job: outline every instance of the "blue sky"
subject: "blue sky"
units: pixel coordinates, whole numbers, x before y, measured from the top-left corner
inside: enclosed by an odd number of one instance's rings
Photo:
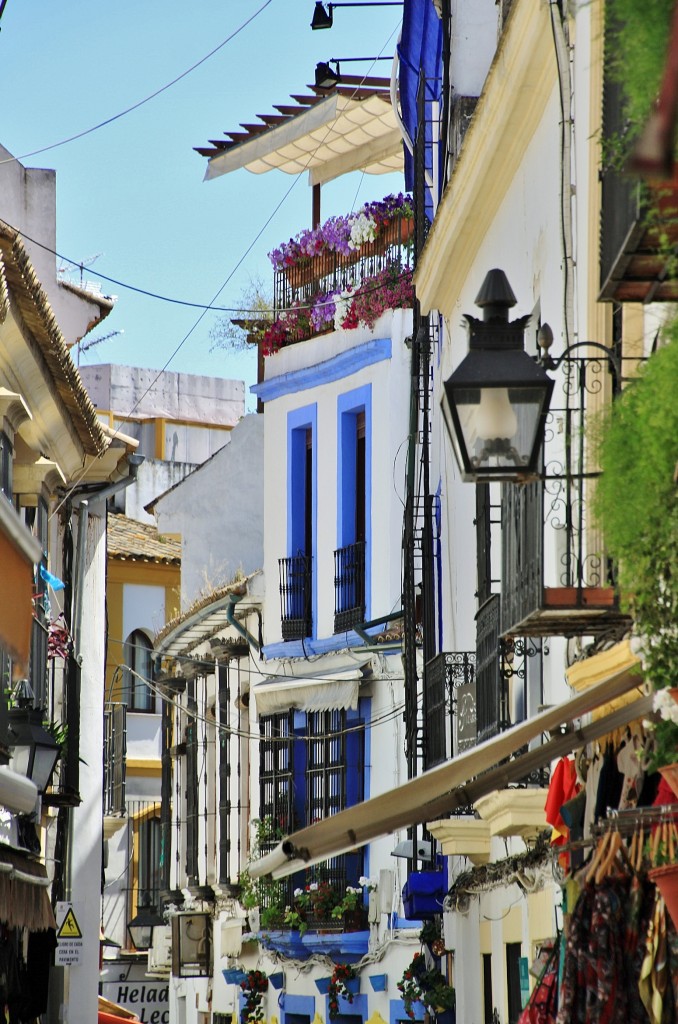
[[[290,94],[303,94],[319,60],[393,54],[401,15],[401,7],[337,8],[332,30],[311,32],[312,0],[273,0],[239,35],[188,76],[136,110],[83,138],[23,160],[24,165],[57,170],[57,247],[64,256],[90,264],[84,276],[96,280],[96,271],[159,294],[207,305],[230,275],[217,304],[236,307],[252,275],[272,282],[267,252],[311,222],[311,191],[303,174],[248,257],[243,255],[295,179],[278,171],[256,176],[243,170],[203,183],[206,160],[192,150],[287,101]],[[6,90],[0,142],[18,158],[94,126],[145,98],[205,56],[259,9],[266,0],[196,0],[190,5],[171,0],[119,0],[115,3],[42,0],[8,0],[0,26],[0,58]],[[119,296],[116,308],[94,335],[125,331],[81,354],[80,363],[115,362],[161,369],[199,317],[199,311],[140,296],[102,281],[104,292]],[[209,333],[218,314],[207,313],[167,369],[244,379],[248,385],[255,380],[255,356],[215,350]],[[362,176],[354,173],[323,187],[322,218],[402,188],[401,176]],[[389,75],[389,62],[375,64],[372,74]],[[349,65],[351,73],[367,72],[370,64]]]

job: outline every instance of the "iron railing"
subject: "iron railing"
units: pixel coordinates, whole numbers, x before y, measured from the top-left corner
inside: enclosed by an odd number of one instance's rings
[[[302,554],[286,558],[279,559],[279,587],[281,602],[281,620],[283,640],[301,639],[310,636],[312,632],[312,557]]]
[[[475,652],[442,652],[426,663],[424,675],[424,769],[427,770],[462,752],[475,744],[476,726],[476,707]]]
[[[126,715],[127,709],[125,704],[106,702],[104,712],[104,745],[103,758],[104,766],[103,801],[105,815],[124,815],[126,810],[125,799],[126,775]]]
[[[500,671],[500,638],[499,634],[500,612],[500,596],[494,593],[478,610],[476,617],[476,735],[478,744],[496,735],[505,728],[507,722],[506,703],[506,683]]]
[[[290,309],[296,304],[308,304],[319,295],[342,291],[350,287],[354,290],[366,281],[395,263],[404,269],[409,262],[414,228],[412,219],[396,213],[389,222],[381,227],[374,241],[362,244],[360,248],[347,254],[326,250],[299,263],[276,270],[274,274],[274,308],[277,313]],[[300,324],[298,330],[299,337],[293,340],[302,340],[318,332],[314,328]]]
[[[335,598],[334,633],[344,632],[365,619],[365,542],[361,541],[334,551],[334,576]]]

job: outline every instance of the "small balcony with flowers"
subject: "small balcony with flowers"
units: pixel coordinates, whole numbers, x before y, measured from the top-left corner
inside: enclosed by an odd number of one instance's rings
[[[414,226],[411,198],[401,193],[367,203],[355,213],[331,217],[317,227],[304,230],[268,254],[274,270],[274,312],[272,322],[263,326],[262,341],[264,355],[269,356],[288,346],[334,330],[351,330],[363,325],[371,328],[386,310],[411,307],[414,299],[411,261]]]

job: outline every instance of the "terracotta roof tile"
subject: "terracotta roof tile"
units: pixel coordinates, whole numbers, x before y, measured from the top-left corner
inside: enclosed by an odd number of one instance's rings
[[[108,556],[120,560],[141,561],[181,565],[181,544],[177,540],[161,536],[155,526],[137,521],[120,514],[109,514],[107,524]]]

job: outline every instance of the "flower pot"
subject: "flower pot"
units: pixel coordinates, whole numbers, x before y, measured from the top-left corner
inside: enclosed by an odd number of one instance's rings
[[[386,974],[381,974],[377,975],[368,976],[369,981],[374,992],[379,992],[386,991],[388,987],[388,978]]]
[[[317,989],[320,994],[328,994],[331,978],[329,977],[323,977],[321,978],[315,979],[315,984]]]
[[[666,908],[674,923],[678,928],[678,863],[673,863],[650,869],[648,875],[652,882],[656,885],[664,899]]]
[[[678,799],[678,761],[670,765],[666,765],[659,768],[659,772],[669,785]]]
[[[360,907],[353,910],[348,910],[343,913],[343,924],[345,932],[363,931],[367,926],[367,913],[365,907]]]

